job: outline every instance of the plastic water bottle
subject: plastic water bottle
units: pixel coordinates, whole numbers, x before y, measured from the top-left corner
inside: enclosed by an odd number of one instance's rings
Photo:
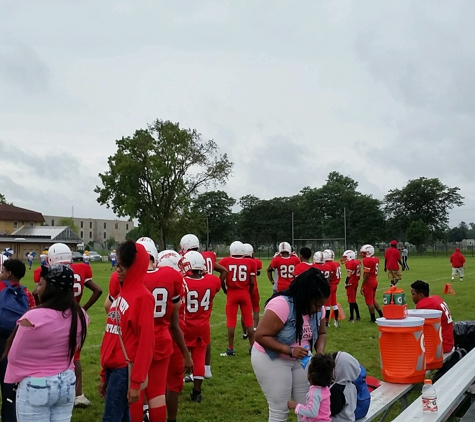
[[[435,388],[432,383],[432,380],[426,379],[422,388],[422,404],[424,412],[438,412],[437,400],[437,396]]]

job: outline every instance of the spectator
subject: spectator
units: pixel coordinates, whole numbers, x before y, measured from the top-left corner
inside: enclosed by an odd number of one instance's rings
[[[388,278],[390,281],[391,286],[394,286],[401,280],[402,276],[401,269],[399,268],[399,264],[404,270],[401,258],[401,254],[397,247],[398,242],[395,240],[390,241],[390,247],[386,249],[385,253],[384,270],[388,274]]]
[[[308,390],[307,370],[303,369],[299,361],[303,358],[313,349],[318,353],[323,353],[326,341],[326,330],[325,325],[320,323],[322,316],[322,307],[328,299],[330,294],[330,287],[322,272],[315,268],[311,268],[295,278],[288,288],[273,295],[267,302],[264,314],[256,330],[256,341],[252,349],[251,362],[258,381],[268,402],[269,410],[269,422],[286,422],[288,413],[287,401],[291,399],[298,403],[305,404]]]
[[[53,265],[49,267],[43,266],[37,289],[41,305],[28,311],[21,317],[3,356],[8,355],[8,364],[5,377],[6,383],[18,383],[16,395],[16,409],[18,422],[47,421],[67,421],[71,419],[75,396],[74,354],[83,344],[86,336],[88,319],[86,314],[74,300],[74,274],[70,267],[65,265]]]
[[[105,404],[102,422],[130,422],[129,404],[138,402],[141,388],[146,379],[152,360],[155,346],[154,329],[154,312],[155,302],[152,295],[142,282],[146,274],[150,259],[149,255],[143,246],[127,239],[119,248],[117,252],[117,271],[119,282],[121,286],[119,295],[112,303],[108,314],[106,327],[100,351],[100,358],[102,368],[99,395],[105,399]],[[130,362],[130,374],[127,360],[125,356],[124,348]]]
[[[411,293],[413,302],[416,304],[416,309],[433,309],[442,311],[441,322],[443,346],[443,353],[449,352],[454,348],[453,322],[450,311],[447,305],[440,296],[434,295],[430,297],[430,291],[429,284],[420,280],[418,280],[411,284]]]
[[[26,275],[26,265],[20,260],[16,259],[8,260],[3,254],[0,258],[4,260],[0,275],[0,292],[11,286],[16,289],[22,289],[25,294],[25,299],[16,302],[21,305],[18,310],[24,313],[29,309],[33,308],[36,304],[33,295],[24,286],[20,284],[20,280]],[[7,358],[0,360],[0,378],[2,398],[1,418],[2,422],[16,422],[15,397],[15,384],[4,382],[7,365]],[[12,326],[10,330],[7,326],[0,334],[0,354],[3,354],[8,338],[15,327],[18,317],[14,317],[12,321]],[[0,293],[0,302],[2,307],[5,305],[9,307],[7,299]],[[7,318],[2,309],[0,309],[0,314],[3,320],[2,325],[6,322]]]
[[[402,270],[409,270],[409,267],[407,263],[408,257],[408,250],[406,246],[403,246],[402,251],[401,249],[402,265]]]
[[[464,270],[466,266],[466,261],[464,255],[461,253],[459,247],[455,248],[455,252],[450,256],[450,261],[452,265],[452,275],[451,280],[454,281],[456,274],[457,276],[458,273],[460,282],[464,281],[463,280],[464,274]]]

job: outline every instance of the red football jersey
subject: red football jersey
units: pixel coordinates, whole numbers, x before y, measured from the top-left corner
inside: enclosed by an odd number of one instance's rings
[[[292,255],[288,257],[283,257],[280,254],[271,260],[270,267],[277,270],[278,274],[277,287],[277,291],[279,291],[287,289],[294,278],[294,271],[296,266],[300,263],[300,259],[296,256]]]
[[[347,260],[345,264],[345,265],[347,272],[347,276],[349,277],[348,284],[354,286],[358,286],[361,274],[361,269],[360,265],[361,265],[360,261],[358,259],[355,259],[351,260]]]
[[[438,310],[442,311],[441,320],[442,333],[443,345],[443,352],[446,353],[452,350],[454,345],[453,326],[453,322],[450,311],[447,305],[440,296],[435,295],[423,299],[419,301],[416,305],[416,309],[431,309]]]
[[[323,263],[325,264],[315,263],[313,264],[315,268],[318,268],[324,275],[329,284],[334,275],[334,267],[328,262]]]
[[[74,283],[74,297],[77,303],[80,303],[82,296],[84,292],[84,287],[87,282],[92,279],[92,271],[91,266],[83,263],[75,263],[70,265],[70,266],[74,273],[75,282]]]
[[[301,274],[310,268],[314,267],[313,266],[313,264],[309,262],[299,262],[301,263],[297,264],[295,268],[293,273],[295,277]]]
[[[216,254],[213,252],[209,251],[205,251],[201,253],[205,261],[206,267],[208,274],[213,274],[213,272],[216,262]]]
[[[213,300],[216,294],[221,289],[221,284],[220,279],[216,276],[208,274],[204,274],[201,278],[197,279],[189,277],[185,277],[185,281],[187,285],[188,289],[186,300],[186,304],[185,317],[186,325],[184,334],[187,345],[199,338],[205,343],[209,343],[210,339],[210,319],[212,310]]]
[[[151,293],[155,301],[154,316],[154,323],[155,345],[154,359],[158,360],[168,356],[172,353],[173,349],[171,341],[171,335],[169,330],[170,320],[175,303],[179,303],[181,298],[182,282],[183,276],[177,271],[170,267],[161,267],[161,268],[149,271],[144,278],[144,284]]]
[[[369,280],[377,280],[377,276],[379,271],[379,259],[380,258],[372,256],[374,257],[367,257],[363,258],[363,260],[364,274],[369,273]]]
[[[228,272],[226,280],[226,285],[228,290],[249,290],[250,281],[251,275],[256,276],[256,262],[251,258],[247,258],[225,257],[220,260],[219,264],[226,268]]]
[[[400,252],[397,248],[391,247],[387,249],[386,248],[384,259],[385,257],[386,262],[386,266],[387,270],[396,271],[400,270],[399,269],[399,261],[401,260],[401,256]]]
[[[332,267],[332,269],[329,280],[330,284],[333,284],[338,285],[341,279],[341,270],[340,265],[338,262],[334,261],[326,261],[325,265],[326,264]]]

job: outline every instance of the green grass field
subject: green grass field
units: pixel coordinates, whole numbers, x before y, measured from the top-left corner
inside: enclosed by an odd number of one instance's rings
[[[219,293],[215,299],[212,318],[212,378],[203,384],[203,402],[199,404],[190,401],[191,384],[186,384],[180,399],[179,422],[227,422],[231,421],[260,422],[267,420],[267,404],[253,373],[248,352],[248,342],[240,339],[241,331],[237,328],[235,345],[236,357],[223,357],[219,355],[227,346],[227,337],[225,317],[225,294]],[[451,268],[447,257],[411,257],[408,262],[410,270],[403,273],[403,280],[397,285],[405,290],[409,306],[413,307],[410,294],[410,284],[419,278],[430,283],[431,293],[443,296],[451,311],[454,321],[475,319],[473,300],[473,285],[475,278],[474,258],[468,256],[465,280],[462,284],[456,280],[453,284],[456,295],[442,295],[443,287],[450,279]],[[101,420],[104,402],[97,394],[97,387],[100,373],[99,352],[106,317],[103,305],[111,272],[109,263],[92,263],[94,280],[103,287],[104,293],[97,304],[91,308],[89,313],[91,321],[87,340],[81,355],[84,374],[84,393],[94,403],[89,409],[74,409],[72,421],[79,422],[87,421],[96,422]],[[379,363],[378,330],[377,325],[369,323],[369,316],[362,297],[358,297],[362,321],[354,324],[342,320],[340,328],[330,327],[328,331],[326,351],[331,352],[342,350],[353,354],[366,368],[369,374],[382,380]],[[271,294],[272,288],[264,272],[259,276],[259,287],[262,305]],[[384,272],[379,277],[378,301],[382,303],[382,294],[389,284]],[[344,288],[341,284],[338,291],[339,300],[348,316],[348,307]],[[32,272],[28,271],[23,283],[29,288],[33,288]],[[82,300],[87,301],[88,290]],[[269,261],[263,261],[265,269]],[[394,414],[398,414],[397,405]],[[289,420],[296,419],[289,416]]]

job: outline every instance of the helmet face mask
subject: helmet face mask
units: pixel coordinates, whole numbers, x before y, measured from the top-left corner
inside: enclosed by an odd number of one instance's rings
[[[194,249],[199,250],[200,245],[198,237],[193,234],[186,234],[181,238],[180,243],[180,253],[185,254],[189,251]]]

